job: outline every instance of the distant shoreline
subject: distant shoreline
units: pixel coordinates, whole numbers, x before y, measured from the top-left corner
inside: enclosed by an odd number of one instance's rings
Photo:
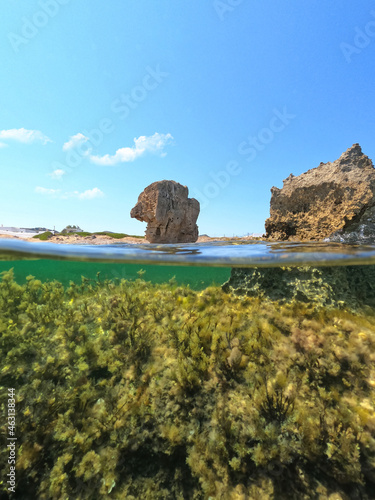
[[[67,244],[82,245],[104,245],[116,243],[139,244],[149,244],[149,242],[143,238],[139,237],[128,236],[123,238],[112,238],[106,235],[98,235],[94,238],[91,236],[82,237],[77,234],[73,234],[64,236],[58,235],[52,236],[43,243]],[[198,237],[197,243],[201,243],[215,241],[229,241],[252,240],[256,241],[263,239],[260,237],[247,236],[243,237],[210,237],[206,235],[203,235]],[[14,239],[34,243],[40,243],[40,239],[21,236],[22,237],[5,234],[0,234],[0,239]]]

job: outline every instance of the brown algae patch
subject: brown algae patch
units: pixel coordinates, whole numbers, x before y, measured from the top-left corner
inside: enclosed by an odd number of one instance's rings
[[[341,309],[317,308],[308,303],[294,301],[285,305],[266,299],[234,296],[214,286],[199,293],[172,283],[154,285],[141,279],[117,283],[83,280],[81,285],[71,284],[66,289],[58,282],[42,282],[30,276],[24,285],[16,284],[11,271],[3,273],[0,283],[0,378],[2,410],[4,416],[7,389],[16,388],[17,461],[16,465],[17,491],[27,491],[30,498],[51,499],[69,498],[222,499],[330,499],[375,498],[375,313],[369,306],[362,313]],[[0,470],[7,470],[7,452],[4,446],[0,453]],[[3,480],[0,495],[5,495],[6,486]],[[5,422],[0,432],[6,433]]]

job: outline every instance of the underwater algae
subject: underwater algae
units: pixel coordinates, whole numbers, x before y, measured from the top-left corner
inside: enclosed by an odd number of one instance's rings
[[[12,270],[2,273],[0,284],[0,386],[3,415],[8,387],[16,389],[17,462],[17,498],[63,499],[132,498],[159,499],[333,499],[375,498],[375,313],[369,306],[360,313],[345,309],[317,308],[310,304],[296,301],[284,304],[275,301],[226,293],[216,286],[198,292],[172,282],[155,285],[140,278],[121,282],[83,280],[65,287],[57,281],[43,282],[29,275],[26,284],[15,283]],[[3,446],[0,453],[0,470],[7,470],[7,452]],[[0,498],[8,498],[5,481],[0,480]]]
[[[305,266],[269,268],[232,268],[230,278],[223,286],[224,291],[241,295],[256,296],[266,298],[284,303],[297,300],[313,304],[317,307],[328,307],[360,309],[365,305],[375,307],[375,265],[361,265],[339,266],[320,266],[319,267]]]

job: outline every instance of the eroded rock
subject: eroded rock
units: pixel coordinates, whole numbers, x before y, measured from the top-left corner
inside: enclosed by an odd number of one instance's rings
[[[270,216],[265,223],[267,237],[274,240],[321,240],[329,237],[336,232],[345,235],[352,233],[352,228],[369,236],[375,241],[375,237],[371,228],[375,226],[374,218],[375,194],[375,170],[371,160],[363,154],[359,144],[355,144],[333,162],[322,163],[316,168],[310,170],[298,176],[291,175],[283,181],[283,189],[272,187],[271,196]]]
[[[172,180],[165,180],[155,182],[146,187],[143,192],[139,195],[137,203],[130,213],[131,217],[148,223],[145,234],[145,238],[152,243],[181,243],[196,242],[198,237],[198,227],[196,223],[200,210],[199,202],[193,198],[188,198],[188,188]]]

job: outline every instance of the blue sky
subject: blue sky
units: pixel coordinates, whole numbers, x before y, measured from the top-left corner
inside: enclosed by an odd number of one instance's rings
[[[86,230],[111,230],[143,235],[146,225],[129,217],[142,189],[156,180],[171,179],[188,186],[191,195],[202,203],[198,222],[200,233],[231,236],[264,231],[264,221],[269,215],[270,187],[279,186],[290,173],[297,175],[324,162],[333,161],[354,142],[359,142],[365,154],[375,159],[375,101],[375,1],[364,0],[357,4],[349,0],[327,2],[220,0],[199,1],[145,0],[31,0],[25,1],[3,0],[1,7],[0,44],[0,176],[2,188],[0,199],[0,224],[10,226],[63,228],[66,224],[77,224]]]

